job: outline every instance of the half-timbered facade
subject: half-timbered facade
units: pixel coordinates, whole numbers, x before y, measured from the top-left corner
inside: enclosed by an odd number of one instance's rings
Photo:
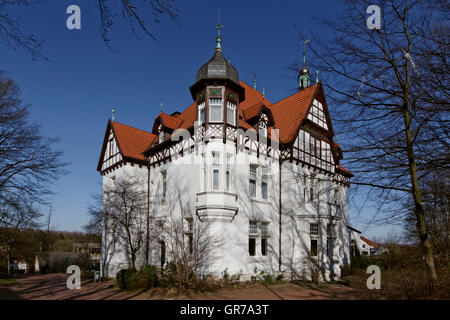
[[[349,262],[350,237],[348,228],[347,193],[351,174],[341,166],[342,150],[336,142],[323,87],[320,81],[310,85],[309,72],[305,66],[299,71],[299,92],[273,104],[256,89],[239,80],[238,72],[223,56],[219,35],[214,56],[198,70],[195,83],[189,88],[194,102],[184,111],[171,114],[159,113],[147,132],[110,120],[107,126],[102,150],[97,168],[103,177],[104,187],[114,184],[115,179],[133,176],[139,179],[147,195],[147,232],[170,215],[187,215],[187,223],[195,219],[201,223],[208,223],[210,235],[221,239],[221,244],[216,249],[206,272],[218,276],[225,268],[231,273],[241,272],[249,278],[256,268],[272,274],[283,272],[289,277],[308,277],[313,269],[319,267],[326,279],[333,275],[339,277],[341,265]],[[124,250],[110,249],[120,247],[120,243],[111,246],[110,230],[104,228],[102,261],[104,276],[114,276],[117,271],[130,265]],[[158,238],[148,236],[138,260],[138,265],[165,263],[165,251],[170,249],[162,231]]]

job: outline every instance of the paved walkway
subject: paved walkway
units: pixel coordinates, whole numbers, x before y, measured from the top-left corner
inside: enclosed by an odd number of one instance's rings
[[[115,285],[113,280],[96,283],[92,281],[83,281],[79,290],[67,290],[66,281],[69,275],[65,274],[48,274],[46,275],[36,275],[21,279],[18,279],[18,284],[8,285],[0,285],[0,300],[9,299],[32,299],[59,300],[72,299],[93,300],[154,299],[181,299],[204,300],[279,300],[283,299],[290,300],[307,300],[314,299],[318,300],[329,299],[352,299],[352,289],[346,286],[334,285],[325,285],[324,288],[318,289],[309,288],[287,283],[266,286],[262,284],[251,284],[244,288],[230,289],[224,289],[214,292],[201,294],[183,295],[174,295],[168,294],[164,289],[155,289],[144,292],[138,292],[120,291]]]

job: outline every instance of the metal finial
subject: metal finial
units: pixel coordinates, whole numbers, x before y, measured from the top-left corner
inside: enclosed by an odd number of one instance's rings
[[[217,27],[216,27],[218,31],[218,36],[221,36],[221,29],[223,28],[223,24],[221,22],[221,7],[219,6],[218,20]]]
[[[303,60],[305,65],[306,63],[306,47],[307,43],[311,42],[310,41],[309,39],[304,39],[303,42]]]
[[[265,98],[265,89],[264,87],[262,92],[263,98],[263,102]]]
[[[223,28],[223,24],[221,22],[221,9],[219,5],[219,9],[218,22],[216,27],[218,32],[216,39],[216,49],[222,49],[221,44],[221,29]]]
[[[112,108],[112,121],[115,121],[115,110],[116,109]]]
[[[160,107],[160,111],[162,114],[163,110],[163,99],[161,99]]]
[[[256,73],[254,73],[253,83],[253,87],[256,91],[256,80],[257,82],[256,77]]]
[[[319,70],[316,70],[316,83],[320,82],[319,81]]]

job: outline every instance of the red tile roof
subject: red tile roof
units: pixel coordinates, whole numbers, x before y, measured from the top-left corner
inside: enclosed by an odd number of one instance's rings
[[[165,113],[161,113],[156,117],[155,121],[156,119],[160,119],[163,125],[164,126],[170,129],[174,130],[178,128],[180,128],[179,127],[183,121],[178,118],[180,117],[175,117],[167,114]]]
[[[279,129],[280,133],[280,143],[289,143],[295,138],[302,120],[306,117],[313,98],[319,85],[315,84],[284,99],[271,105],[270,108],[274,117],[275,127]]]
[[[280,136],[280,143],[287,144],[294,140],[302,122],[307,115],[310,106],[321,84],[315,84],[309,87],[273,104],[258,91],[241,80],[240,84],[245,90],[245,100],[239,103],[239,125],[245,129],[254,129],[245,120],[251,119],[259,114],[264,106],[271,111],[274,123],[269,129],[278,129]],[[117,138],[119,145],[124,157],[141,161],[145,160],[143,152],[149,148],[151,144],[157,141],[156,135],[148,132],[115,122],[111,122]],[[189,107],[180,114],[169,115],[165,113],[160,113],[155,120],[159,118],[164,126],[173,130],[180,128],[185,129],[189,129],[193,127],[196,119],[196,112],[197,106],[195,101]],[[348,175],[353,176],[350,172],[341,166],[338,166],[338,170]],[[340,149],[339,144],[334,144]],[[322,90],[318,92],[322,95]]]
[[[346,174],[351,176],[355,176],[353,174],[342,166],[340,165],[338,165],[338,169],[345,173]]]
[[[149,132],[145,131],[126,125],[117,122],[111,121],[113,131],[123,157],[138,160],[145,160],[145,157],[143,155],[144,150],[155,140],[156,137],[157,136]]]
[[[373,247],[378,247],[379,245],[379,244],[368,239],[362,236],[360,236],[361,240],[362,240],[368,244]]]

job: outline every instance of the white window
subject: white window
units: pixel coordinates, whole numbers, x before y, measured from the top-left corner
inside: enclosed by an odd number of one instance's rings
[[[164,140],[164,132],[161,124],[158,129],[159,133],[159,143],[162,143]]]
[[[222,99],[220,98],[210,98],[209,100],[209,104],[210,110],[209,108],[210,114],[209,120],[212,122],[222,122],[222,113],[223,115],[222,109],[223,105],[222,104]]]
[[[218,152],[212,152],[213,158],[213,165],[215,166],[219,166],[220,164],[220,153]]]
[[[227,103],[227,123],[233,125],[233,126],[236,125],[236,104],[233,103],[229,101]]]
[[[250,171],[249,188],[250,196],[254,198],[255,196],[256,198],[256,178],[257,166],[255,165],[250,165]]]
[[[205,102],[202,102],[198,107],[198,121],[200,121],[202,123],[206,122],[205,121]]]
[[[261,238],[261,255],[263,256],[267,256],[268,239],[266,238]]]
[[[162,195],[163,199],[166,198],[167,186],[166,175],[166,171],[162,171],[161,173],[162,181]]]
[[[319,234],[319,228],[317,223],[314,223],[310,224],[310,235],[314,236],[318,236]]]
[[[213,188],[214,190],[218,190],[219,188],[219,176],[220,172],[219,169],[213,169]]]
[[[257,231],[257,221],[250,221],[249,224],[249,233],[251,234],[255,234],[259,233]]]
[[[269,181],[268,173],[268,169],[264,168],[262,168],[262,174],[261,187],[261,191],[262,199],[267,200],[268,198],[268,179]]]
[[[264,222],[262,223],[261,224],[261,234],[265,236],[269,235],[268,234],[268,226],[269,224],[265,222]]]
[[[259,124],[259,136],[266,137],[267,135],[267,125],[264,121],[260,121]]]

